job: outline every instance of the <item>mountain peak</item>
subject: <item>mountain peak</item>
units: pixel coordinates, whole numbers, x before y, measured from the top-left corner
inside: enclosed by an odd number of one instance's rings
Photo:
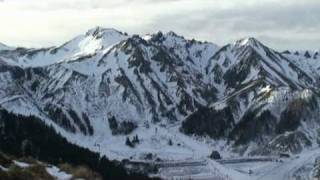
[[[242,46],[259,46],[257,45],[261,44],[256,38],[252,37],[246,37],[248,38],[244,38],[239,40],[235,42],[235,45]]]
[[[91,35],[92,36],[100,36],[104,34],[119,34],[126,35],[126,33],[122,33],[122,32],[117,30],[113,28],[106,28],[99,26],[97,26],[93,28],[88,30],[86,34],[87,36]]]
[[[170,31],[166,33],[166,36],[177,37],[183,38],[184,37],[177,35],[174,31]]]

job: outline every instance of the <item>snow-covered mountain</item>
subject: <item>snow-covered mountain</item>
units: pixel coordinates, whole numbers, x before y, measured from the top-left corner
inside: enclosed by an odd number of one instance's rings
[[[13,48],[6,45],[2,43],[0,43],[0,51],[5,50],[13,50]]]
[[[319,136],[319,91],[320,57],[317,52],[301,53],[279,52],[270,48],[253,38],[246,38],[221,47],[211,43],[187,39],[172,32],[165,33],[159,32],[142,36],[126,34],[116,30],[96,27],[60,46],[40,49],[14,48],[0,48],[0,106],[17,114],[34,115],[51,125],[70,141],[116,159],[132,158],[138,159],[147,153],[153,153],[164,159],[184,159],[190,157],[196,158],[208,156],[212,150],[222,150],[227,155],[234,154],[264,155],[284,152],[291,153],[299,153],[305,148],[318,146]],[[139,144],[132,148],[124,144],[127,137],[131,138],[136,135],[140,138]]]

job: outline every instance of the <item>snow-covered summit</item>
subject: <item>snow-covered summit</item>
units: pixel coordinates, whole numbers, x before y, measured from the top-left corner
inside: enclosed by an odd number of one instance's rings
[[[22,52],[15,53],[9,54],[7,56],[10,62],[10,63],[21,66],[26,67],[35,67],[51,65],[56,63],[69,62],[86,57],[93,56],[101,52],[106,51],[119,42],[128,38],[128,35],[114,29],[109,29],[97,27],[87,31],[85,34],[79,35],[67,42],[61,45],[61,46],[42,49],[21,49]]]
[[[15,48],[11,47],[10,47],[0,42],[0,51],[3,50],[12,50]]]
[[[234,42],[232,45],[236,47],[250,46],[251,47],[256,48],[264,45],[260,42],[260,41],[253,37],[246,37],[248,38],[243,38]]]
[[[99,26],[97,26],[93,28],[88,30],[86,34],[87,35],[97,36],[100,35],[100,36],[103,35],[110,34],[108,35],[113,34],[126,34],[122,32],[113,28],[106,28]]]

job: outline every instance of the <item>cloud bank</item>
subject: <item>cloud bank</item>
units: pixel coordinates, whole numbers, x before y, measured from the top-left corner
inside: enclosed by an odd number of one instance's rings
[[[172,30],[186,37],[210,41],[222,45],[244,37],[252,36],[273,47],[280,50],[289,49],[320,49],[320,10],[320,0],[314,0],[303,1],[293,0],[221,0],[120,0],[114,1],[106,0],[6,0],[0,0],[0,42],[15,46],[21,46],[34,47],[58,45],[79,34],[86,32],[86,30],[96,26],[110,27],[133,34],[153,33],[159,30],[166,31]]]

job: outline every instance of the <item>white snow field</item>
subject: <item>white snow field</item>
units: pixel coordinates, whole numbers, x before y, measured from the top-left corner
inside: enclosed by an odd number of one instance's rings
[[[54,166],[50,166],[46,168],[47,172],[52,176],[58,180],[70,180],[72,177],[72,175],[65,172],[59,169],[58,167]]]
[[[257,180],[299,180],[297,179],[304,180],[313,180],[312,174],[311,174],[313,167],[315,159],[320,156],[320,150],[319,148],[310,150],[305,151],[299,155],[293,156],[290,158],[282,158],[274,159],[274,161],[255,162],[233,163],[229,164],[225,164],[225,166],[237,171],[247,176],[248,179]],[[248,173],[251,171],[251,174]]]

